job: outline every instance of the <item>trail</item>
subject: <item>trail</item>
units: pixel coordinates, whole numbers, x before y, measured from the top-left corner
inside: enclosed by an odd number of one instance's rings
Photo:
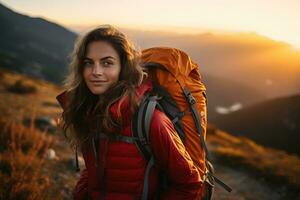
[[[231,187],[233,190],[230,194],[218,185],[215,187],[214,200],[281,200],[290,199],[286,197],[288,192],[288,188],[284,187],[277,187],[271,186],[262,178],[258,179],[243,171],[234,169],[223,165],[218,164],[214,164],[216,172],[216,176],[219,178]],[[300,199],[299,197],[295,199]]]

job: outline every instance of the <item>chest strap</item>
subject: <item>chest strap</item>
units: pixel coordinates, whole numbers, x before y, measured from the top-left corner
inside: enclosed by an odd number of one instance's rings
[[[120,141],[125,142],[131,144],[132,144],[139,140],[139,138],[130,136],[126,136],[119,134],[111,134],[99,133],[98,136],[99,139],[108,139],[114,141]]]

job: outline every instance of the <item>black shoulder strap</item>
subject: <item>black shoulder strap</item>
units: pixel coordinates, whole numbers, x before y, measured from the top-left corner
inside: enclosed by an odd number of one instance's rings
[[[199,116],[196,109],[194,105],[196,102],[196,100],[195,99],[187,88],[186,87],[183,91],[186,98],[189,103],[191,109],[192,115],[193,118],[198,132],[199,134],[200,141],[203,149],[204,149],[205,153],[206,159],[211,160],[210,157],[206,144],[204,139],[204,135],[201,127],[200,120]]]
[[[209,153],[204,139],[204,135],[201,127],[200,120],[199,116],[196,109],[194,105],[196,102],[196,100],[195,99],[187,88],[186,87],[183,91],[186,98],[189,103],[194,121],[198,132],[199,134],[201,145],[205,152],[205,158],[209,161],[211,161],[211,158]],[[227,191],[230,192],[232,191],[232,188],[227,185],[215,176],[212,172],[208,172],[208,175],[217,183]]]
[[[149,144],[149,132],[150,124],[145,125],[145,121],[147,117],[147,119],[151,119],[156,105],[156,101],[152,101],[154,100],[153,97],[151,102],[150,99],[150,94],[149,93],[145,94],[141,101],[139,106],[134,115],[132,121],[132,131],[133,137],[139,138],[136,142],[136,144],[139,150],[143,156],[146,160],[150,160],[152,153]],[[147,115],[151,114],[151,116],[146,116],[147,113]],[[151,105],[150,109],[149,105]]]
[[[154,166],[154,158],[152,154],[149,142],[149,136],[151,121],[155,108],[157,105],[157,97],[155,96],[150,96],[150,94],[146,94],[143,98],[141,102],[139,107],[133,117],[132,124],[132,131],[133,137],[138,138],[140,139],[136,141],[136,144],[138,148],[144,157],[148,162],[146,168],[144,176],[144,182],[143,187],[142,200],[147,200],[148,196],[149,182],[149,176],[151,168]]]

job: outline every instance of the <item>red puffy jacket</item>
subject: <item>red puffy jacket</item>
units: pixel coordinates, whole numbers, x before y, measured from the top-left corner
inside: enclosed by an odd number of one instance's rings
[[[138,149],[136,145],[120,141],[114,141],[107,138],[101,138],[96,146],[98,154],[98,162],[96,162],[96,153],[91,145],[82,152],[86,168],[81,172],[81,176],[74,190],[74,200],[81,200],[90,199],[95,200],[103,199],[108,200],[134,200],[141,199],[143,189],[145,169],[147,163]],[[153,199],[158,187],[158,173],[161,169],[165,172],[170,183],[167,191],[160,195],[159,199],[165,199],[180,200],[185,199],[190,200],[195,199],[199,199],[202,193],[203,183],[198,172],[184,146],[176,132],[171,122],[166,115],[158,110],[155,110],[152,118],[150,130],[150,146],[155,159],[155,166],[151,169],[149,177],[149,188],[148,199]],[[127,136],[131,136],[131,114],[127,101],[123,101],[123,103],[117,102],[110,108],[111,113],[114,118],[122,118],[123,122],[123,128],[120,134]],[[152,89],[152,83],[148,82],[137,88],[137,98],[140,99],[144,93]],[[121,109],[120,113],[116,112],[119,105]],[[95,163],[99,163],[97,167]]]

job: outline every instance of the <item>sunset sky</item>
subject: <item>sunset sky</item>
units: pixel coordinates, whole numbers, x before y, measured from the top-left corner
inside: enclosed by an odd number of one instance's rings
[[[59,1],[53,0],[0,0],[0,2],[14,10],[30,16],[39,16],[58,23],[70,28],[86,26],[94,26],[105,23],[110,23],[122,27],[126,27],[153,30],[167,30],[183,32],[221,31],[230,32],[255,32],[273,39],[286,42],[300,50],[300,0],[205,0],[186,0],[182,1],[170,0],[105,0],[91,0],[87,1],[71,0],[63,0]]]

